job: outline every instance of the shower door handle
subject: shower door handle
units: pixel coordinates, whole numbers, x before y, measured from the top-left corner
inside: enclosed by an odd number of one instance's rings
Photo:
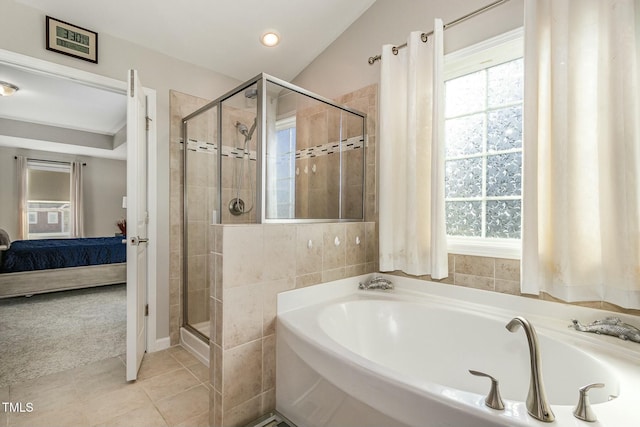
[[[148,243],[148,238],[144,238],[136,236],[130,238],[131,245],[136,246],[137,246],[142,243]]]

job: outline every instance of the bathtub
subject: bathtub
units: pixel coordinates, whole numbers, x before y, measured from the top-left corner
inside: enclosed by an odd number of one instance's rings
[[[300,427],[332,426],[422,426],[480,427],[487,426],[604,426],[613,427],[640,426],[640,345],[610,337],[581,333],[568,328],[573,317],[587,323],[614,313],[393,276],[385,276],[394,282],[396,289],[390,292],[357,290],[357,284],[368,276],[361,276],[283,293],[278,295],[276,409]],[[544,423],[529,416],[524,403],[530,382],[529,349],[524,331],[509,332],[504,326],[516,315],[525,316],[536,327],[542,362],[543,381],[556,421]],[[605,383],[605,388],[590,390],[589,397],[598,422],[587,423],[574,417],[572,411],[578,401],[580,387],[595,382]],[[469,375],[469,369],[484,372],[498,379],[505,406],[503,412],[489,408],[483,403],[491,384],[488,379]],[[617,315],[630,323],[639,323],[633,316]]]

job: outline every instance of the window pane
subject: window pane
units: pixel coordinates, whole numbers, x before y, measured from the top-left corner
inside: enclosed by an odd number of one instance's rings
[[[521,222],[521,200],[502,200],[498,201],[487,201],[487,225],[486,237],[495,238],[520,238]]]
[[[487,136],[487,147],[488,151],[499,151],[520,148],[522,147],[522,106],[514,106],[493,111],[488,113]]]
[[[480,153],[482,150],[482,134],[484,130],[484,114],[476,114],[474,115],[461,117],[459,118],[446,120],[445,126],[446,138],[446,157],[448,158]]]
[[[519,59],[514,61],[508,62],[488,69],[488,103],[489,107],[499,106],[519,101],[521,101],[523,96],[523,59]]]
[[[471,197],[480,197],[482,194],[482,158],[477,158],[463,159],[446,161],[445,182],[445,198]]]
[[[522,164],[522,152],[495,155],[487,156],[487,183],[486,192],[488,197],[517,196],[521,195],[521,188],[522,174],[521,170]]]
[[[481,236],[482,220],[481,219],[482,209],[480,201],[463,201],[459,202],[446,202],[445,206],[446,214],[446,229],[447,235],[456,236]]]
[[[452,117],[479,111],[483,109],[485,105],[486,91],[486,82],[485,71],[483,70],[445,82],[446,104],[445,113],[446,117]]]

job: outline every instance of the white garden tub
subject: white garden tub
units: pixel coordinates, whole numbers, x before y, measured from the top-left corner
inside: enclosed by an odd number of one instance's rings
[[[616,338],[580,333],[567,327],[575,317],[585,324],[613,313],[386,275],[397,288],[390,292],[356,290],[358,282],[367,279],[362,276],[280,294],[278,302],[277,357],[277,409],[301,427],[330,426],[450,426],[454,427],[511,426],[604,426],[611,427],[640,426],[640,344],[624,342]],[[530,381],[529,349],[524,331],[509,332],[504,326],[516,315],[525,316],[536,328],[539,340],[544,384],[556,421],[552,424],[540,422],[528,415],[524,404]],[[589,397],[599,421],[594,424],[578,420],[571,414],[583,385],[597,382],[605,383],[605,389],[591,389]],[[469,368],[497,377],[506,407],[504,411],[493,410],[483,404],[489,390],[490,380],[469,375]],[[638,318],[621,316],[629,323],[638,323]]]

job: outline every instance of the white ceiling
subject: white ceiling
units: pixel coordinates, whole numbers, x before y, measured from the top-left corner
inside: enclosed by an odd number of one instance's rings
[[[246,80],[262,72],[291,81],[365,11],[373,4],[375,0],[229,0],[192,0],[185,2],[162,0],[113,0],[102,2],[88,2],[84,0],[15,0],[56,18],[105,34],[124,39],[162,53],[240,80]],[[17,96],[0,98],[0,119],[7,119],[109,135],[113,135],[126,124],[126,96],[84,85],[77,82],[0,63],[0,79],[19,86],[20,90]],[[0,134],[0,145],[80,155],[125,159],[126,145],[110,150],[33,139],[27,136],[18,137]],[[259,38],[266,30],[274,30],[282,36],[281,44],[269,49],[259,43]]]
[[[193,64],[202,66],[240,80],[246,80],[262,72],[290,81],[308,65],[364,12],[376,1],[374,0],[192,0],[185,2],[162,0],[121,0],[99,1],[73,0],[16,0],[19,2],[41,10],[49,15],[94,31],[121,38]],[[281,36],[281,42],[277,47],[268,48],[260,45],[259,38],[268,29],[276,30]]]

